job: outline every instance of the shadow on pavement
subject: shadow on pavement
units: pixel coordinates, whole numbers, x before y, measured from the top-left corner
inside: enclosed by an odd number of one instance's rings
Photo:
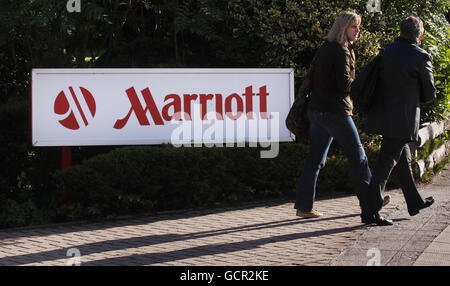
[[[180,260],[188,258],[253,249],[269,243],[315,237],[339,233],[348,232],[366,227],[366,225],[358,225],[351,227],[346,227],[315,231],[282,235],[245,241],[206,245],[165,252],[140,254],[114,258],[108,258],[84,263],[81,265],[147,265],[172,261]],[[101,241],[97,242],[71,246],[79,249],[82,256],[96,253],[149,246],[173,242],[210,237],[239,232],[267,229],[269,228],[311,223],[315,222],[336,220],[359,216],[359,214],[351,214],[342,216],[330,217],[315,219],[293,219],[221,229],[183,234],[167,234],[125,238],[121,239]],[[48,261],[67,258],[66,254],[67,248],[54,250],[0,258],[0,265],[18,265]],[[81,227],[78,231],[82,231]]]

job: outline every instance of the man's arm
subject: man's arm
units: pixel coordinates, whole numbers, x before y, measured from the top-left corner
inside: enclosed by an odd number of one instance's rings
[[[432,62],[432,58],[430,55],[426,54],[421,54],[423,55],[421,56],[425,58],[419,70],[419,77],[421,88],[421,102],[426,102],[430,101],[434,99],[436,93],[436,89],[434,84],[434,80]]]

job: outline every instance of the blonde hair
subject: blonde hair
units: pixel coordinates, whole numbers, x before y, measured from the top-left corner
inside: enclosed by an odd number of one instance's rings
[[[355,24],[360,25],[361,21],[361,17],[357,14],[349,11],[344,11],[341,15],[337,17],[333,25],[328,34],[325,38],[331,42],[339,42],[342,46],[346,45],[347,41],[348,41],[346,31],[349,26]]]

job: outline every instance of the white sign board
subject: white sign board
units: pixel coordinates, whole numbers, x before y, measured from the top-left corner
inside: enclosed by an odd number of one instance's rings
[[[178,144],[189,142],[200,144],[207,144],[225,142],[269,142],[292,141],[293,136],[285,126],[285,119],[294,98],[294,78],[292,69],[32,69],[32,146],[128,145],[138,145],[167,143]]]

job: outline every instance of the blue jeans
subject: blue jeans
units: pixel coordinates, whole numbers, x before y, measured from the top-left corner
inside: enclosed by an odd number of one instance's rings
[[[310,122],[310,133],[309,154],[301,175],[294,208],[304,211],[311,211],[313,207],[316,191],[316,184],[320,169],[325,166],[326,159],[329,148],[334,138],[342,148],[349,162],[350,174],[354,188],[360,201],[360,205],[364,212],[366,205],[366,199],[371,178],[371,173],[368,165],[368,161],[362,145],[355,125],[351,116],[347,116],[338,114],[309,110],[308,115]]]

